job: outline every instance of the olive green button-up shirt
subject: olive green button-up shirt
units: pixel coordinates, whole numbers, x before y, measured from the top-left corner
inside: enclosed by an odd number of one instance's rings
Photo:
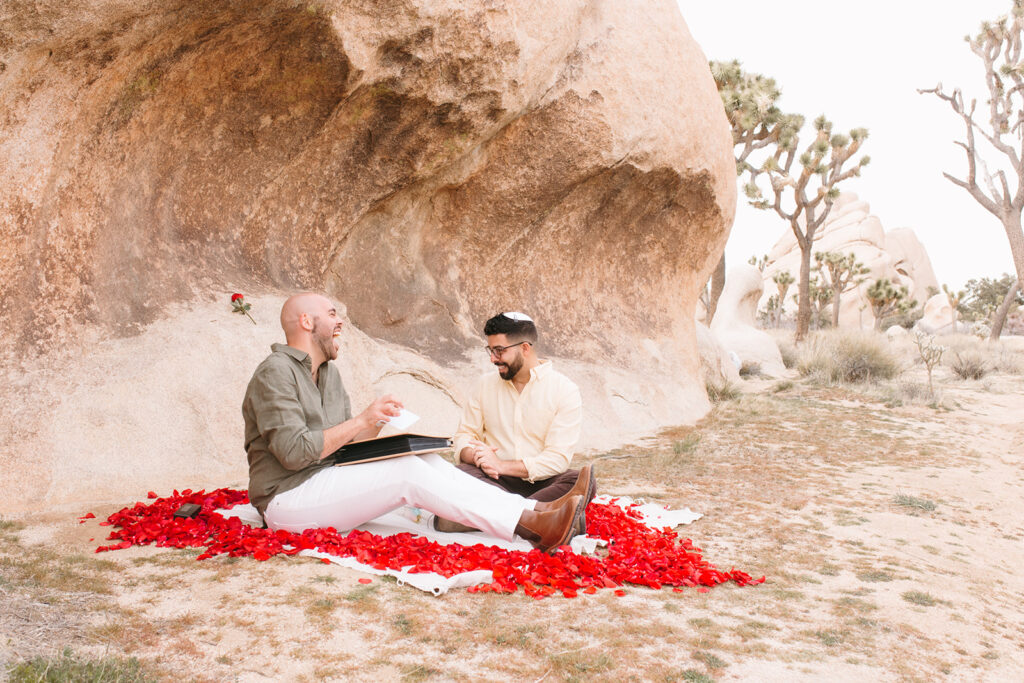
[[[324,430],[351,418],[350,402],[336,367],[327,361],[319,367],[317,383],[313,383],[311,358],[308,354],[285,344],[274,344],[270,355],[258,366],[247,387],[242,407],[245,429],[245,443],[250,473],[249,492],[250,502],[263,514],[273,496],[296,487],[328,464],[321,462],[320,458],[324,443]]]

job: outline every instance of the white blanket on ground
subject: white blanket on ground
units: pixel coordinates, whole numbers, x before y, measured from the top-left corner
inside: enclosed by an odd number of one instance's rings
[[[480,543],[512,550],[531,550],[530,543],[518,537],[510,542],[478,532],[466,533],[443,533],[435,531],[432,526],[433,513],[406,506],[365,523],[356,528],[381,536],[389,536],[405,532],[424,537],[444,545],[456,543],[469,546]],[[400,585],[407,584],[438,596],[453,588],[466,587],[491,582],[493,578],[490,570],[476,570],[447,577],[434,573],[412,573],[406,570],[378,569],[361,563],[350,557],[340,557],[314,550],[303,550],[298,555],[326,559],[333,564],[371,574],[394,576]],[[688,509],[673,510],[654,503],[642,503],[637,509],[647,526],[658,529],[688,524],[703,516]],[[216,511],[224,517],[237,517],[244,523],[255,526],[262,526],[262,520],[257,510],[248,504]],[[570,546],[575,553],[592,554],[598,545],[605,545],[603,540],[581,535],[572,539]],[[627,497],[611,497],[602,495],[595,497],[594,502],[604,504],[614,500],[616,505],[624,508],[635,501]]]

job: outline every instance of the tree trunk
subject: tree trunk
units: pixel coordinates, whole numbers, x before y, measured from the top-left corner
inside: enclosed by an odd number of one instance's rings
[[[708,306],[705,324],[710,326],[717,309],[717,304],[724,288],[726,272],[726,259],[724,251],[711,277],[711,282]]]
[[[801,245],[801,261],[798,285],[798,311],[796,325],[795,342],[802,342],[806,337],[808,333],[811,315],[809,284],[811,255],[813,244],[812,235],[808,235],[804,245]]]
[[[841,292],[841,290],[833,288],[832,307],[832,313],[831,320],[833,329],[837,329],[839,325],[839,307]]]
[[[999,307],[994,314],[991,331],[990,340],[995,341],[999,339],[1009,311],[1020,288],[1020,280],[1018,279],[1013,282]]]
[[[1017,277],[1018,283],[1024,282],[1024,233],[1022,231],[1021,215],[1019,211],[1009,215],[1005,215],[1002,221],[1009,241]]]

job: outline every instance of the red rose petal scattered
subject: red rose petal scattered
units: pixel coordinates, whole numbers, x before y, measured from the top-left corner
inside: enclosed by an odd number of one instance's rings
[[[150,504],[136,503],[113,514],[99,525],[116,527],[107,540],[120,542],[96,548],[96,553],[155,543],[158,547],[203,548],[199,561],[218,555],[249,556],[262,562],[278,554],[292,555],[309,548],[338,557],[353,557],[359,562],[376,568],[436,573],[446,577],[478,569],[491,570],[492,582],[468,588],[470,593],[513,593],[522,588],[526,595],[540,600],[556,594],[566,597],[595,593],[600,588],[615,589],[615,595],[625,595],[622,584],[640,585],[656,589],[669,585],[679,592],[681,586],[713,586],[730,580],[741,586],[764,583],[765,577],[755,580],[741,570],[720,571],[702,558],[701,550],[669,529],[652,529],[644,525],[635,507],[592,503],[587,508],[587,535],[607,540],[607,551],[600,556],[581,556],[562,546],[551,556],[537,550],[512,551],[490,546],[443,545],[405,532],[386,538],[355,529],[343,535],[333,528],[313,529],[297,533],[249,527],[236,518],[226,518],[214,511],[249,502],[246,491],[219,489],[210,492],[185,490],[163,498],[149,491]],[[173,513],[185,503],[199,504],[202,510],[193,518],[174,518]],[[360,583],[371,583],[372,579],[359,579]]]

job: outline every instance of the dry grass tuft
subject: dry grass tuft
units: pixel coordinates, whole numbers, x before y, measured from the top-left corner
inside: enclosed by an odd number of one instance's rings
[[[816,334],[803,348],[796,367],[801,375],[823,384],[858,383],[891,378],[899,374],[899,364],[882,337],[876,334],[831,331]]]
[[[742,393],[738,387],[728,380],[718,383],[710,381],[706,384],[706,390],[710,401],[715,404],[734,400],[739,397]]]
[[[894,497],[893,502],[897,505],[915,510],[930,512],[934,511],[937,507],[936,503],[928,499],[920,498],[905,494],[899,494]]]
[[[981,354],[974,352],[955,352],[950,360],[949,365],[955,376],[962,380],[980,380],[989,372],[989,365]]]
[[[744,378],[757,377],[762,377],[763,373],[760,362],[749,361],[743,361],[739,370],[739,375]]]
[[[907,591],[901,594],[901,596],[905,601],[921,606],[929,607],[938,604],[939,601],[928,593],[919,591]]]
[[[38,657],[16,664],[7,671],[7,680],[11,683],[89,682],[104,683],[142,683],[159,680],[159,673],[147,669],[135,658],[106,657],[98,659],[84,659],[74,654],[70,648],[65,648],[60,656],[50,657]]]

